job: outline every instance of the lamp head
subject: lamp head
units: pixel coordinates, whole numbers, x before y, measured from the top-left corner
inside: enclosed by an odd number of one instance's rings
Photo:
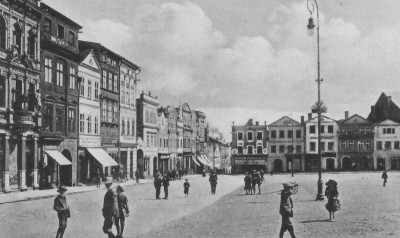
[[[315,26],[314,21],[312,17],[311,16],[308,20],[308,26],[307,24],[308,31],[308,33],[311,37],[314,33],[314,30]]]

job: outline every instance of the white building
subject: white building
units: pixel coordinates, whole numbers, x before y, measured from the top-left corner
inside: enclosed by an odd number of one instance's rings
[[[381,170],[385,169],[386,170],[400,170],[400,124],[389,119],[374,125],[374,141],[375,141],[373,157],[374,159],[374,168]]]

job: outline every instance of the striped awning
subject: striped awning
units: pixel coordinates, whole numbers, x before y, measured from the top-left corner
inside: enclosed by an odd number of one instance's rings
[[[195,157],[193,156],[191,157],[194,162],[197,166],[199,166],[201,165],[197,162]]]
[[[60,165],[72,165],[72,164],[62,153],[57,150],[44,150],[44,152],[50,156],[52,158]]]
[[[110,155],[101,148],[87,148],[87,151],[100,163],[103,167],[118,166],[118,165],[114,159],[110,157]]]

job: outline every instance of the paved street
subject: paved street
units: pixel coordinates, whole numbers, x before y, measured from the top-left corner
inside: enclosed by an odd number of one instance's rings
[[[294,179],[287,175],[266,176],[266,182],[262,185],[262,195],[243,195],[243,176],[220,176],[216,196],[209,195],[208,180],[198,176],[190,178],[191,186],[190,196],[184,199],[182,186],[183,181],[172,182],[170,189],[170,200],[154,200],[154,190],[152,184],[125,187],[129,199],[133,216],[128,218],[125,237],[278,237],[280,225],[280,216],[278,212],[279,194],[273,192],[280,190],[282,182],[295,181],[301,185],[298,193],[293,196],[294,206],[294,226],[297,237],[400,237],[400,204],[397,200],[400,196],[400,173],[389,173],[388,187],[382,187],[381,173],[359,173],[323,174],[324,182],[331,178],[337,180],[342,208],[337,214],[335,222],[327,222],[328,214],[324,207],[326,202],[314,202],[316,191],[316,174],[295,175]],[[55,213],[52,209],[52,198],[0,205],[0,217],[1,237],[54,237],[58,221]],[[102,222],[101,211],[102,201],[105,189],[76,194],[68,196],[72,211],[72,217],[69,221],[65,237],[105,237],[101,230]]]

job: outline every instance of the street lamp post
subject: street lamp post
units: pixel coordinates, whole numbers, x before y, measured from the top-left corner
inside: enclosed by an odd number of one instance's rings
[[[316,105],[315,110],[318,114],[318,150],[319,168],[318,191],[316,198],[317,201],[325,199],[322,193],[322,185],[323,187],[322,178],[322,171],[321,140],[321,116],[322,110],[326,110],[322,105],[320,95],[320,85],[323,80],[320,76],[320,53],[319,46],[320,48],[319,39],[319,13],[318,4],[316,0],[307,0],[307,7],[310,13],[310,17],[308,21],[308,25],[307,26],[309,35],[314,35],[314,29],[315,25],[312,16],[315,7],[316,8],[317,20],[317,62],[318,76],[317,80],[318,90],[318,100]]]

